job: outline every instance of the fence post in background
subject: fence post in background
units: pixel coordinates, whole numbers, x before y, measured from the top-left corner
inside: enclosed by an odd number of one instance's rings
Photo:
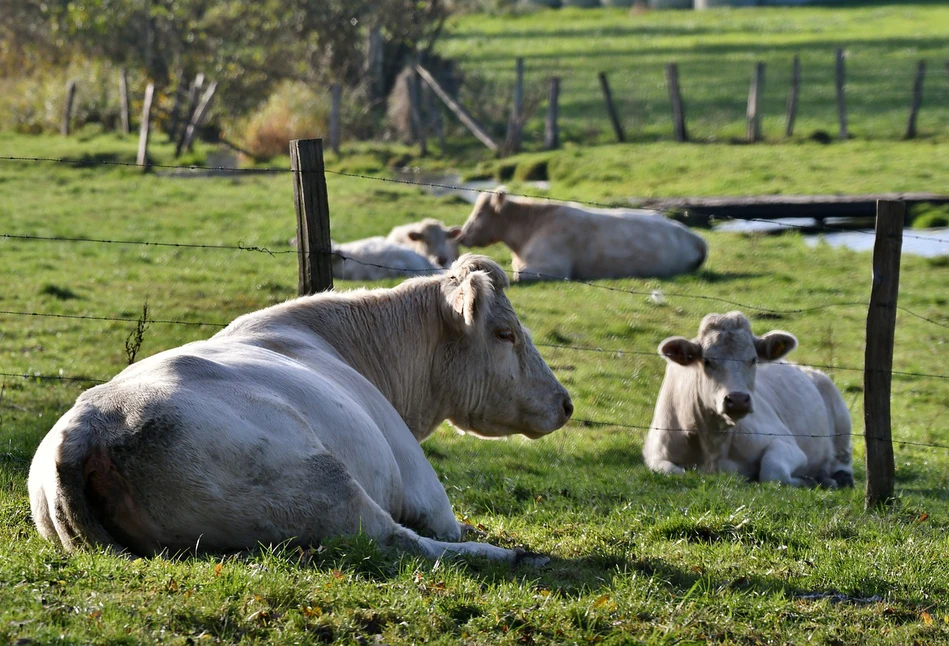
[[[898,296],[902,235],[905,212],[905,202],[879,200],[877,206],[872,282],[867,318],[864,381],[864,406],[867,479],[865,501],[866,508],[890,504],[894,499],[894,461],[890,421],[890,400],[896,309]]]
[[[190,86],[186,111],[183,116],[184,128],[178,138],[178,142],[176,148],[175,157],[180,156],[181,152],[184,148],[184,140],[186,136],[188,128],[192,120],[198,104],[198,98],[205,78],[203,73],[198,73]]]
[[[150,132],[150,117],[154,92],[154,83],[149,83],[146,88],[144,98],[138,150],[136,164],[142,167],[144,173],[149,171],[148,147]]]
[[[294,192],[294,199],[297,222],[298,262],[299,270],[298,295],[303,296],[333,289],[333,283],[328,198],[325,179],[322,140],[318,139],[294,140],[290,142],[290,153]]]
[[[419,75],[417,71],[411,69],[412,73],[407,76],[410,119],[411,128],[414,138],[420,149],[420,156],[427,156],[427,143],[424,125],[421,112],[421,97]]]
[[[625,142],[625,135],[613,101],[608,80],[606,73],[601,71],[598,75],[600,85],[602,90],[613,129],[618,142],[622,143]]]
[[[761,118],[761,95],[763,94],[764,84],[765,63],[758,61],[755,66],[749,91],[746,114],[748,122],[747,127],[747,138],[750,143],[759,142],[762,138],[760,118]]]
[[[798,97],[800,82],[800,60],[798,54],[793,57],[791,84],[788,97],[786,116],[786,123],[785,136],[789,138],[793,135],[793,131],[798,102]]]
[[[839,137],[842,141],[848,139],[847,120],[845,97],[845,72],[844,49],[836,49],[836,55],[835,78],[837,102],[839,117]]]
[[[198,129],[205,118],[217,87],[217,81],[210,84],[206,90],[192,116],[183,134],[175,155],[177,158],[185,149],[191,150],[194,137]]]
[[[559,77],[552,77],[549,82],[548,105],[545,126],[545,133],[544,146],[546,150],[553,150],[559,147],[558,109],[560,82]]]
[[[512,110],[508,124],[505,146],[507,152],[515,153],[520,150],[523,102],[523,93],[524,59],[521,57],[517,57],[515,67],[515,80]]]
[[[340,84],[336,83],[331,86],[331,108],[329,128],[329,139],[331,148],[337,156],[340,154],[340,140],[341,136],[340,129],[340,116],[341,88]]]
[[[669,63],[666,67],[666,80],[671,101],[675,138],[677,142],[686,142],[688,138],[686,127],[684,109],[679,84],[677,63]]]
[[[418,73],[450,111],[493,153],[498,154],[499,147],[461,104],[451,98],[445,90],[440,86],[431,73],[419,64],[414,67]]]
[[[377,26],[370,29],[368,36],[366,63],[366,72],[368,79],[369,97],[371,103],[375,104],[384,100],[383,74],[384,62],[384,43],[380,28]]]
[[[73,107],[76,90],[76,81],[70,79],[66,86],[63,113],[61,127],[61,132],[62,136],[67,136],[70,134],[72,114]]]
[[[125,136],[129,135],[131,126],[130,122],[128,85],[127,80],[127,71],[125,67],[121,67],[119,74],[120,114],[121,124],[120,122],[121,134]]]
[[[910,139],[914,138],[917,133],[916,125],[917,121],[917,117],[921,104],[926,64],[924,60],[919,60],[914,84],[910,110],[905,138]]]

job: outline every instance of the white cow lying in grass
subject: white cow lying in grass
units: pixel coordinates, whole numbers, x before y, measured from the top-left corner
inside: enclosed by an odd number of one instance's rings
[[[482,543],[453,543],[462,535],[446,494],[419,445],[446,418],[461,429],[482,436],[544,436],[565,424],[572,412],[571,398],[540,356],[504,294],[508,278],[491,259],[466,254],[445,273],[410,280],[393,289],[331,293],[305,297],[242,316],[212,338],[165,351],[128,367],[111,381],[86,391],[45,437],[33,459],[28,482],[33,517],[41,535],[71,550],[85,544],[141,554],[186,550],[232,550],[284,542],[307,544],[327,537],[365,532],[381,544],[435,558],[445,553],[478,555],[512,562],[519,556],[513,551]]]
[[[683,225],[654,212],[623,209],[594,209],[572,204],[561,204],[507,196],[503,187],[492,193],[481,194],[462,230],[459,243],[476,248],[502,241],[512,250],[515,280],[572,279],[582,280],[627,277],[667,277],[697,269],[706,259],[707,246],[704,240]]]
[[[660,473],[678,474],[689,468],[738,473],[752,480],[777,481],[792,485],[853,486],[850,415],[838,389],[828,377],[819,371],[777,361],[797,347],[797,339],[787,332],[773,331],[759,338],[753,335],[748,319],[738,311],[723,315],[711,314],[702,319],[697,338],[670,337],[659,345],[659,354],[667,359],[666,372],[643,451],[647,467]]]
[[[447,227],[439,220],[428,218],[422,221],[398,226],[392,229],[387,237],[388,241],[416,251],[438,267],[447,267],[457,259],[459,255],[457,239],[462,231],[460,227]]]
[[[433,264],[429,259],[413,250],[392,242],[385,238],[379,236],[345,243],[333,243],[332,270],[334,278],[348,280],[377,280],[396,277],[415,277],[421,275],[430,275],[443,269]]]

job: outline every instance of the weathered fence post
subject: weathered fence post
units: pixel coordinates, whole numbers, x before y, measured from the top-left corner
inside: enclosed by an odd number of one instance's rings
[[[294,140],[290,142],[290,154],[294,188],[294,199],[297,222],[297,235],[299,268],[298,295],[303,296],[333,289],[332,257],[328,200],[324,171],[322,139],[305,140]]]
[[[213,81],[208,87],[202,97],[190,120],[176,149],[176,158],[186,149],[191,150],[193,139],[206,116],[217,87],[217,82]]]
[[[606,104],[609,116],[617,141],[621,143],[625,141],[625,135],[617,112],[613,101],[608,80],[606,73],[601,71],[598,75],[599,80]]]
[[[421,77],[432,89],[436,95],[463,124],[493,153],[498,153],[499,147],[461,104],[451,98],[448,94],[438,83],[428,70],[420,65],[416,65],[415,69]]]
[[[384,100],[384,82],[383,78],[384,58],[384,42],[380,28],[377,26],[370,29],[368,36],[366,60],[366,71],[370,102],[375,104]]]
[[[847,120],[845,97],[845,72],[844,49],[836,49],[836,55],[835,78],[837,103],[839,118],[839,137],[842,141],[848,139]]]
[[[63,113],[61,127],[61,132],[62,136],[68,136],[70,133],[73,107],[76,90],[76,81],[70,79],[66,86]]]
[[[910,110],[905,138],[910,139],[914,138],[917,133],[916,125],[917,121],[917,117],[921,104],[926,64],[924,60],[919,60],[916,75],[914,83]]]
[[[798,97],[800,82],[800,60],[798,54],[793,57],[791,84],[788,97],[786,116],[786,123],[785,136],[789,138],[793,135],[793,131],[798,102]]]
[[[179,136],[175,154],[176,159],[179,156],[184,148],[184,140],[186,136],[189,124],[190,124],[197,109],[198,101],[205,77],[203,73],[198,73],[191,84],[189,91],[187,110],[183,116],[184,128]]]
[[[340,84],[336,83],[331,86],[331,108],[329,128],[329,137],[331,149],[338,156],[340,153],[340,116],[341,88]]]
[[[559,147],[559,130],[558,126],[559,98],[560,81],[559,77],[552,77],[549,82],[548,102],[545,126],[545,132],[544,145],[546,150],[553,150]]]
[[[879,200],[877,206],[872,282],[867,318],[864,381],[864,407],[867,477],[865,503],[867,508],[882,504],[890,504],[894,499],[894,461],[890,421],[890,400],[894,338],[905,205],[902,201],[889,201]]]
[[[759,61],[755,65],[748,96],[746,115],[748,120],[747,129],[747,138],[750,143],[759,142],[762,138],[760,118],[761,118],[761,97],[763,93],[764,83],[765,64]]]
[[[412,73],[408,75],[407,79],[411,129],[415,140],[419,147],[420,151],[419,155],[423,157],[427,155],[427,140],[422,115],[420,84],[418,71],[410,70]]]
[[[154,83],[149,83],[146,88],[144,98],[138,150],[136,164],[142,167],[144,172],[148,172],[149,168],[148,148],[150,132],[150,117],[154,92]]]
[[[524,58],[517,56],[515,64],[515,81],[513,95],[513,103],[505,140],[505,148],[507,152],[517,152],[520,150],[522,121],[523,99]]]
[[[678,69],[676,63],[669,63],[666,67],[665,74],[672,107],[672,113],[673,117],[675,138],[677,142],[686,142],[688,138],[686,127],[685,117],[679,84]]]
[[[122,67],[119,72],[120,116],[121,121],[120,126],[122,135],[126,136],[130,134],[130,130],[131,126],[130,122],[128,85],[127,80],[127,71],[125,67]]]

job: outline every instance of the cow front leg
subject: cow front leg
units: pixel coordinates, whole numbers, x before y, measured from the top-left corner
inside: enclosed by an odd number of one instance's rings
[[[797,477],[792,475],[807,466],[807,457],[797,444],[777,442],[769,446],[762,457],[759,476],[760,482],[780,482],[794,486],[813,486],[813,479]]]

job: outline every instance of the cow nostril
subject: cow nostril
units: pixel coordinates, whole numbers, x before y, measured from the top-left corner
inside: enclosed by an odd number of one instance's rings
[[[447,263],[447,258],[443,256],[438,256],[437,261],[439,265],[444,267]]]
[[[563,409],[568,419],[571,417],[574,411],[574,406],[569,396],[566,396],[563,401]]]
[[[748,412],[750,409],[751,398],[749,394],[745,393],[730,393],[725,396],[723,403],[725,412]]]

